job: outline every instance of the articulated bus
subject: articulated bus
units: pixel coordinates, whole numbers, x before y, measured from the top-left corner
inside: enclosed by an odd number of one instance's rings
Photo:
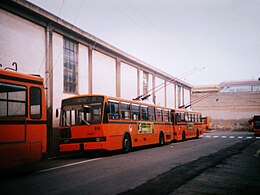
[[[251,120],[251,123],[252,129],[255,135],[260,136],[260,115],[254,115]]]
[[[202,133],[201,122],[201,115],[193,112],[190,115],[188,111],[176,111],[172,109],[153,105],[142,102],[129,100],[101,95],[81,95],[68,98],[63,100],[61,105],[60,128],[59,127],[60,135],[60,152],[78,151],[102,149],[107,150],[122,150],[125,152],[129,152],[133,146],[134,147],[154,144],[158,144],[162,145],[171,141],[194,137],[199,137]],[[178,118],[183,116],[186,120],[186,116],[191,117],[189,122]]]
[[[27,75],[7,70],[0,70],[0,144],[0,169],[14,167],[40,161],[42,154],[46,152],[46,144],[47,128],[46,117],[45,94],[43,84],[43,79],[37,76]]]

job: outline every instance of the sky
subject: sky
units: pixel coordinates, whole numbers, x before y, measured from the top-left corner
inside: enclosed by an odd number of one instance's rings
[[[260,0],[150,0],[29,0],[29,1],[108,43],[153,66],[193,85],[211,85],[218,84],[225,81],[256,80],[260,77]]]

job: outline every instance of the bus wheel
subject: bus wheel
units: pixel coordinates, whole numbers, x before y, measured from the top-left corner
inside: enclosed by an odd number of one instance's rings
[[[185,141],[186,139],[186,135],[184,130],[182,133],[182,141]]]
[[[124,153],[126,153],[131,151],[131,146],[132,148],[131,143],[130,135],[129,134],[125,134],[123,139],[123,143],[122,146],[123,144],[122,149]]]
[[[163,146],[165,142],[164,141],[164,135],[161,131],[159,138],[159,145],[162,146]]]

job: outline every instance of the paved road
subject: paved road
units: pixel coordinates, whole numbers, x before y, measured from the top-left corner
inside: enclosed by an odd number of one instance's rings
[[[199,191],[194,191],[194,186],[198,186],[201,181],[204,186],[203,179],[207,181],[211,176],[212,171],[218,172],[222,169],[221,165],[238,154],[245,149],[254,146],[254,149],[250,149],[251,153],[255,152],[259,145],[259,139],[255,139],[252,133],[242,132],[216,132],[206,133],[203,138],[168,144],[162,147],[151,147],[142,149],[138,149],[133,152],[127,154],[97,155],[83,155],[81,154],[52,159],[27,168],[18,170],[18,172],[12,172],[10,177],[3,176],[0,185],[1,193],[6,194],[70,194],[74,193],[81,194],[116,194],[120,193],[133,194],[151,194],[188,193],[203,192],[210,193],[210,190],[204,192],[201,187]],[[247,172],[247,166],[242,159],[242,171],[245,177]],[[248,159],[245,163],[254,163],[259,162],[259,156],[252,159]],[[224,174],[218,176],[224,180],[229,178]],[[225,187],[220,192],[230,192]],[[241,157],[237,156],[238,160]],[[169,183],[168,181],[174,181]]]
[[[194,178],[190,180],[183,185],[173,191],[172,194],[253,194],[260,194],[260,140],[252,142],[248,140],[243,143],[235,146],[238,148],[232,147],[234,154],[225,159],[221,162],[214,166],[206,170],[201,174]],[[218,154],[220,156],[224,154]]]

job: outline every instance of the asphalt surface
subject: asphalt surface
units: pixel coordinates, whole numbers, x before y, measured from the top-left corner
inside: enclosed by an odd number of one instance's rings
[[[260,140],[256,140],[254,141],[250,140],[230,148],[234,152],[227,150],[227,153],[231,152],[233,154],[216,165],[206,170],[201,174],[186,183],[180,187],[174,190],[172,194],[251,194],[253,195],[260,194]]]
[[[131,190],[127,191],[121,194],[260,194],[260,140],[254,140],[245,140],[225,149],[219,151],[215,153],[183,165],[174,168],[162,174]]]
[[[0,186],[1,194],[112,194],[221,194],[228,194],[232,193],[241,194],[254,194],[259,192],[258,188],[259,184],[259,159],[260,139],[256,139],[251,132],[221,132],[215,131],[210,133],[206,133],[203,138],[190,140],[183,142],[171,143],[161,147],[155,146],[135,149],[134,151],[127,154],[115,153],[74,154],[61,156],[44,161],[31,166],[20,168],[5,172],[1,177]]]

